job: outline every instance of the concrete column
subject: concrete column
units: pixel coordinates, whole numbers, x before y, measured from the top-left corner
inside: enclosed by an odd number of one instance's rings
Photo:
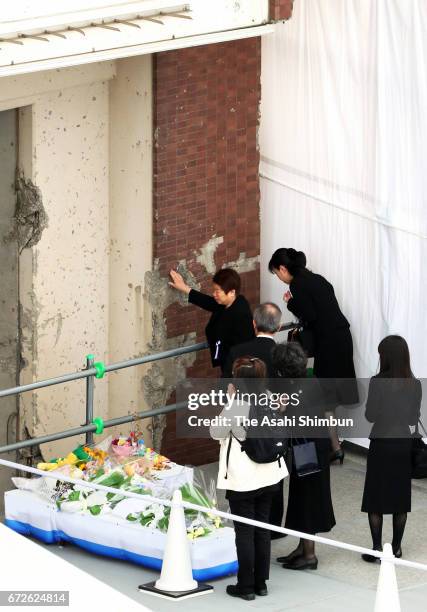
[[[146,303],[143,299],[143,281],[145,272],[152,269],[152,59],[150,55],[116,61],[116,76],[110,83],[110,250],[109,269],[110,273],[109,296],[109,357],[111,362],[141,355],[147,348],[147,342],[151,337],[151,316]],[[144,367],[124,369],[109,376],[109,395],[110,417],[114,417],[142,410],[145,406],[142,381]],[[122,427],[123,432],[128,431],[132,426]],[[145,430],[149,423],[142,421]]]
[[[0,263],[0,285],[1,289],[0,300],[0,388],[7,388],[15,385],[17,380],[18,360],[18,253],[16,243],[11,236],[13,229],[13,218],[15,211],[15,192],[14,187],[17,156],[17,149],[16,110],[0,112]],[[11,432],[15,431],[13,415],[16,411],[17,403],[16,397],[0,398],[0,444],[3,445],[14,441]],[[0,471],[0,490],[10,487],[10,471],[4,469]],[[14,460],[14,453],[3,458]],[[0,512],[3,506],[3,499],[0,495]]]
[[[21,375],[21,383],[47,378],[83,367],[85,355],[93,351],[98,359],[106,360],[108,356],[109,279],[108,274],[109,225],[108,221],[109,181],[108,118],[109,106],[108,83],[104,81],[50,91],[37,96],[32,105],[21,110],[20,149],[20,164],[26,180],[21,182],[20,189],[24,207],[31,200],[39,210],[28,222],[27,235],[21,236],[20,291],[22,314],[22,352],[26,363]],[[79,381],[44,389],[22,396],[22,407],[28,433],[33,437],[83,424],[85,412],[85,381]],[[97,382],[95,389],[95,415],[108,417],[108,379]],[[84,437],[77,440],[68,440],[46,445],[44,452],[46,457],[63,454]],[[41,222],[45,227],[36,227]]]

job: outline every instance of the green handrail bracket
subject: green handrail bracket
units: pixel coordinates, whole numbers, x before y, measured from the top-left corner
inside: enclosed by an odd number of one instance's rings
[[[102,418],[100,417],[95,417],[92,422],[96,427],[95,434],[98,435],[102,434],[104,430],[104,422]]]
[[[105,365],[104,363],[100,361],[101,362],[95,362],[93,367],[97,370],[96,371],[95,378],[100,379],[104,377],[106,370]]]

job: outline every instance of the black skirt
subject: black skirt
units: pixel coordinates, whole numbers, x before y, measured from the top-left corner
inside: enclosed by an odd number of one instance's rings
[[[327,409],[333,411],[337,406],[355,404],[359,401],[358,390],[353,359],[353,345],[351,333],[348,326],[329,331],[328,335],[318,335],[315,339],[316,348],[314,356],[314,374],[320,379],[324,379],[321,384],[324,388]]]
[[[412,439],[371,439],[368,455],[364,490],[362,504],[362,512],[386,514],[411,512],[411,505]]]
[[[335,519],[331,496],[330,479],[330,462],[329,455],[330,451],[329,440],[317,439],[315,441],[319,464],[321,471],[317,473],[299,477],[293,469],[290,475],[288,505],[285,524],[286,528],[304,532],[310,534],[329,532],[335,526]]]

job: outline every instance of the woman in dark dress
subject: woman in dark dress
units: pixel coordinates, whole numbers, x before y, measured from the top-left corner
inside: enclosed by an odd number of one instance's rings
[[[313,338],[314,374],[317,378],[326,379],[322,383],[327,392],[329,408],[331,414],[338,405],[353,404],[358,402],[358,396],[353,359],[353,345],[349,322],[340,310],[332,285],[322,276],[307,270],[305,254],[292,248],[282,248],[275,251],[269,263],[269,270],[290,288],[284,295],[288,310],[296,316]],[[343,461],[344,453],[340,446],[336,428],[329,428],[333,454],[330,459]],[[336,382],[332,379],[343,379]]]
[[[252,313],[249,304],[244,296],[239,293],[241,283],[239,274],[234,270],[227,268],[217,271],[213,278],[212,297],[191,288],[186,284],[183,278],[178,272],[171,270],[170,275],[172,280],[168,285],[188,295],[188,302],[212,313],[205,330],[206,335],[210,350],[212,365],[214,367],[220,366],[223,373],[230,348],[238,344],[252,340],[255,336]]]
[[[290,474],[288,504],[285,524],[286,528],[310,534],[329,532],[335,524],[335,519],[331,496],[330,479],[329,437],[328,428],[324,426],[312,427],[304,427],[304,437],[307,442],[314,441],[320,471],[300,477],[293,468]],[[318,381],[314,378],[307,378],[306,374],[307,358],[305,352],[298,343],[277,344],[273,350],[272,357],[277,372],[283,382],[281,393],[285,390],[287,394],[298,393],[300,400],[298,406],[287,405],[285,414],[290,417],[300,415],[325,418],[323,391]],[[315,554],[315,544],[312,540],[301,539],[297,548],[288,555],[277,559],[285,569],[317,569],[318,560]]]
[[[380,372],[370,380],[365,416],[373,425],[370,436],[370,443],[362,505],[362,512],[367,512],[373,543],[373,550],[382,550],[382,536],[383,514],[393,514],[393,537],[392,544],[393,554],[397,557],[402,557],[401,544],[408,514],[411,510],[412,440],[409,426],[417,424],[419,418],[422,393],[420,381],[414,377],[411,370],[408,345],[401,336],[392,335],[383,339],[379,345],[378,350],[380,357]],[[365,554],[361,557],[368,562],[375,562],[380,560],[372,555]]]

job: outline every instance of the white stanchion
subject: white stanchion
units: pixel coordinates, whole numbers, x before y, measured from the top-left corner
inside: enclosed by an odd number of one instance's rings
[[[401,612],[400,602],[395,569],[395,565],[393,562],[394,557],[391,544],[388,543],[384,545],[384,555],[382,559],[379,574],[374,612]]]
[[[180,490],[176,490],[173,495],[166,543],[160,577],[157,581],[138,586],[139,590],[154,595],[176,600],[209,593],[213,591],[213,586],[196,582],[193,578],[190,552],[185,521],[184,510],[182,504],[182,495]]]

